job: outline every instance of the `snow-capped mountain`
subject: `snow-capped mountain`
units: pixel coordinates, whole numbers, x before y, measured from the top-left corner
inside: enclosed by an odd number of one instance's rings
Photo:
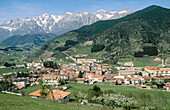
[[[4,22],[1,26],[0,24],[0,37],[8,37],[14,35],[36,34],[41,33],[54,33],[58,35],[62,34],[71,30],[73,30],[81,27],[85,25],[88,25],[100,20],[104,20],[115,19],[123,17],[136,11],[128,9],[126,10],[121,10],[117,12],[109,12],[104,10],[100,10],[94,13],[91,13],[80,11],[73,13],[67,12],[65,15],[61,16],[54,15],[50,15],[46,13],[41,15],[37,17],[27,17],[23,19],[16,18],[16,19]]]

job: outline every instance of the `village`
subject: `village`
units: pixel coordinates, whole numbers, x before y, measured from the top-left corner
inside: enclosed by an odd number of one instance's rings
[[[72,93],[64,91],[69,88],[69,83],[73,82],[74,83],[79,83],[87,85],[95,85],[97,82],[99,85],[103,85],[108,84],[112,86],[133,86],[142,89],[164,88],[163,89],[162,91],[170,91],[170,68],[155,68],[150,66],[140,67],[135,67],[134,68],[133,63],[129,62],[125,63],[125,66],[117,67],[108,66],[107,64],[98,64],[98,60],[94,58],[93,59],[83,58],[77,58],[76,62],[65,64],[57,64],[53,62],[53,59],[48,59],[48,60],[44,62],[39,59],[39,63],[31,62],[33,63],[27,63],[27,65],[16,65],[15,68],[30,68],[31,70],[27,73],[21,72],[17,72],[3,73],[0,77],[0,81],[4,82],[6,81],[12,85],[11,87],[1,86],[2,92],[14,91],[21,90],[24,88],[30,87],[36,85],[42,85],[42,88],[29,94],[27,94],[33,98],[44,98],[62,102],[69,102],[69,95]],[[85,55],[80,54],[76,55],[76,56],[80,57]],[[5,66],[1,66],[1,68],[5,68]],[[49,93],[47,95],[47,92],[51,92]],[[45,86],[47,87],[45,90]]]

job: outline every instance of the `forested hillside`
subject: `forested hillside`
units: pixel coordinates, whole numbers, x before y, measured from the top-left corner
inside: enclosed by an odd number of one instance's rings
[[[73,55],[79,53],[86,53],[93,57],[97,57],[99,59],[109,60],[111,59],[113,60],[121,58],[130,56],[141,57],[145,55],[152,56],[157,55],[160,53],[164,53],[168,51],[170,42],[170,9],[163,8],[158,6],[151,6],[144,9],[122,18],[115,20],[100,21],[95,23],[91,25],[85,26],[79,29],[66,33],[50,42],[45,44],[41,49],[32,55],[36,58],[40,56],[44,57],[46,56],[50,56],[58,58],[64,57],[66,56],[62,54],[66,52],[70,55]],[[49,51],[51,55],[48,55]],[[70,42],[69,44],[68,46],[68,42]]]

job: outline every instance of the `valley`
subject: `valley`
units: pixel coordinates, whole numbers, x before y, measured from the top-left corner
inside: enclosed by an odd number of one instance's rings
[[[68,12],[63,15],[51,15],[46,13],[36,17],[19,18],[4,22],[0,27],[0,97],[0,109],[6,110],[11,109],[23,109],[27,110],[32,109],[36,109],[41,110],[45,109],[78,110],[89,110],[93,109],[116,110],[135,110],[139,109],[144,110],[166,110],[170,109],[170,24],[170,9],[155,5],[151,5],[143,9],[136,11],[130,9],[126,9],[118,11],[109,11],[101,10],[90,13],[82,11],[72,12]]]

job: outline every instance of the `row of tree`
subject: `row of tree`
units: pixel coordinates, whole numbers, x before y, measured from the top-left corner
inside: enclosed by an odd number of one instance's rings
[[[143,46],[143,51],[139,51],[134,53],[134,57],[143,57],[145,55],[151,56],[155,56],[158,55],[158,51],[156,46],[145,46],[144,48]]]
[[[4,65],[4,66],[8,67],[15,66],[17,65],[15,63],[11,63],[5,62]]]
[[[56,62],[50,61],[47,61],[43,62],[44,67],[49,68],[60,69],[61,68],[60,65],[59,66]]]
[[[7,80],[5,77],[5,80],[0,81],[0,91],[11,91],[15,90],[16,86],[13,84],[12,79]]]
[[[16,76],[17,78],[20,77],[26,77],[24,78],[29,77],[29,73],[19,72],[18,71]]]

